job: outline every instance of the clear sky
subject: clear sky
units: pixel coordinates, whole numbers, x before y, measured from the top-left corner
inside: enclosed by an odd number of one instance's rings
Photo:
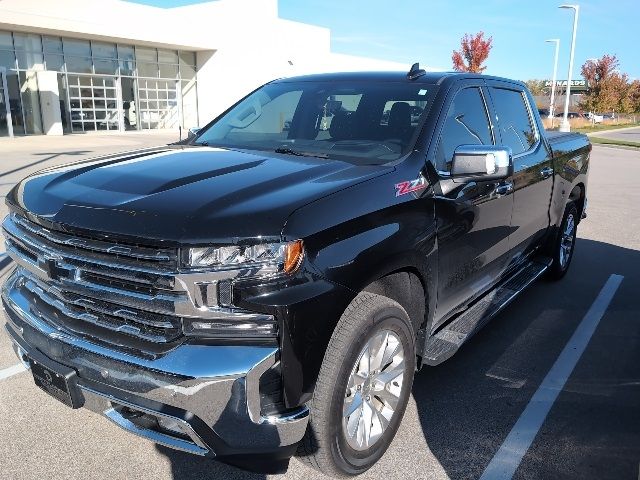
[[[573,17],[572,10],[558,9],[562,1],[546,0],[474,0],[279,0],[279,13],[282,18],[328,27],[332,32],[332,50],[336,52],[391,60],[410,64],[417,61],[426,66],[451,70],[451,52],[459,47],[460,39],[466,32],[473,33],[483,30],[487,36],[493,36],[493,48],[486,64],[488,68],[485,73],[525,80],[533,78],[550,78],[552,73],[554,46],[543,41],[550,38],[561,39],[558,73],[558,79],[565,79],[567,74]],[[580,67],[587,59],[599,57],[605,54],[616,54],[620,61],[620,70],[629,74],[630,78],[640,78],[640,0],[578,0],[580,11],[576,47],[574,78],[579,75]],[[188,0],[136,0],[142,3],[166,7],[195,3]]]

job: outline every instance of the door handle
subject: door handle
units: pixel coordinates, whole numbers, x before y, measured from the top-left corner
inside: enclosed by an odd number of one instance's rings
[[[513,192],[513,183],[511,182],[504,182],[499,185],[495,188],[495,193],[500,196],[506,195],[512,192]]]
[[[550,167],[544,167],[540,172],[540,173],[544,179],[545,177],[545,179],[549,177],[553,174],[553,169]]]

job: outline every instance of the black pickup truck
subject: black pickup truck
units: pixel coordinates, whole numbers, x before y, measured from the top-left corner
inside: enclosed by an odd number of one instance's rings
[[[261,472],[283,472],[294,454],[326,474],[341,476],[362,473],[381,457],[395,435],[410,394],[415,370],[444,362],[499,311],[540,275],[559,280],[570,266],[578,223],[585,217],[590,144],[583,134],[546,134],[529,91],[520,82],[474,74],[426,73],[415,64],[408,73],[358,73],[317,75],[277,80],[257,89],[183,143],[104,157],[40,171],[16,185],[6,199],[11,212],[3,222],[6,250],[17,266],[1,291],[8,332],[18,357],[31,369],[36,385],[72,408],[89,407],[129,431],[161,444]]]

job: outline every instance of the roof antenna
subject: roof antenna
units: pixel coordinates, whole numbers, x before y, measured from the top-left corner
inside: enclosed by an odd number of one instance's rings
[[[407,78],[410,80],[414,80],[426,74],[426,72],[424,69],[420,69],[419,63],[417,62],[412,65],[410,70],[407,74]]]

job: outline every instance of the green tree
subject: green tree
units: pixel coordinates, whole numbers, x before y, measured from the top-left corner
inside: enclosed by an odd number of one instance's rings
[[[549,87],[545,87],[545,81],[537,79],[532,79],[525,81],[525,83],[532,94],[533,95],[543,95],[550,91]]]

